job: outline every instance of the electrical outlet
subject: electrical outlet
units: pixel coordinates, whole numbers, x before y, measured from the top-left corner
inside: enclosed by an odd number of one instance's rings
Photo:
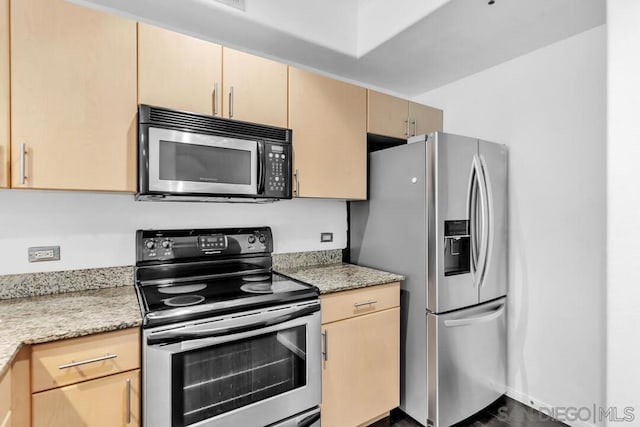
[[[333,240],[333,233],[331,232],[321,232],[321,237],[320,241],[323,242],[332,242]]]
[[[60,246],[47,246],[45,247],[32,247],[28,248],[28,258],[29,262],[34,262],[55,261],[60,260]]]

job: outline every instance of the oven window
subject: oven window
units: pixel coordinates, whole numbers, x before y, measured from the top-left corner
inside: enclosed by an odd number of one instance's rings
[[[173,390],[173,426],[187,426],[253,403],[306,385],[306,325],[267,334],[177,354],[173,358],[173,371],[174,375]]]
[[[234,149],[182,143],[160,140],[159,156],[160,160],[160,180],[221,183],[226,184],[238,184],[251,185],[251,152],[246,150]]]

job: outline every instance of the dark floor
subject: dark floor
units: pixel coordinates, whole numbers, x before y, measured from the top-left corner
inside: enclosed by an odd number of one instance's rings
[[[474,416],[460,423],[456,424],[456,427],[505,427],[509,426],[522,427],[567,427],[562,423],[554,420],[543,414],[508,397],[504,396],[487,408]],[[397,409],[392,411],[390,416],[373,424],[369,427],[418,427],[422,425]]]

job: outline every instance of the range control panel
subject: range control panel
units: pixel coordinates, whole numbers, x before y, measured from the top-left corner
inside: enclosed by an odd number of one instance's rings
[[[264,192],[265,196],[274,197],[287,198],[291,197],[291,145],[265,142],[265,175]]]
[[[160,261],[169,262],[187,258],[192,259],[214,259],[218,257],[224,257],[248,254],[270,254],[273,249],[272,235],[270,227],[258,227],[256,228],[202,229],[170,230],[138,230],[136,236],[136,250],[137,264]]]

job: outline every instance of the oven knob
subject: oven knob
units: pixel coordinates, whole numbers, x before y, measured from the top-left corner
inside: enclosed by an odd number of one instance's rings
[[[256,239],[255,236],[251,235],[248,238],[248,243],[251,244],[255,243]]]
[[[155,242],[151,240],[150,240],[145,243],[146,248],[150,250],[155,248]]]
[[[259,242],[264,244],[266,240],[266,239],[264,235],[260,235],[259,238]]]
[[[171,242],[168,240],[164,240],[162,243],[162,247],[166,249],[169,249],[171,246]]]

